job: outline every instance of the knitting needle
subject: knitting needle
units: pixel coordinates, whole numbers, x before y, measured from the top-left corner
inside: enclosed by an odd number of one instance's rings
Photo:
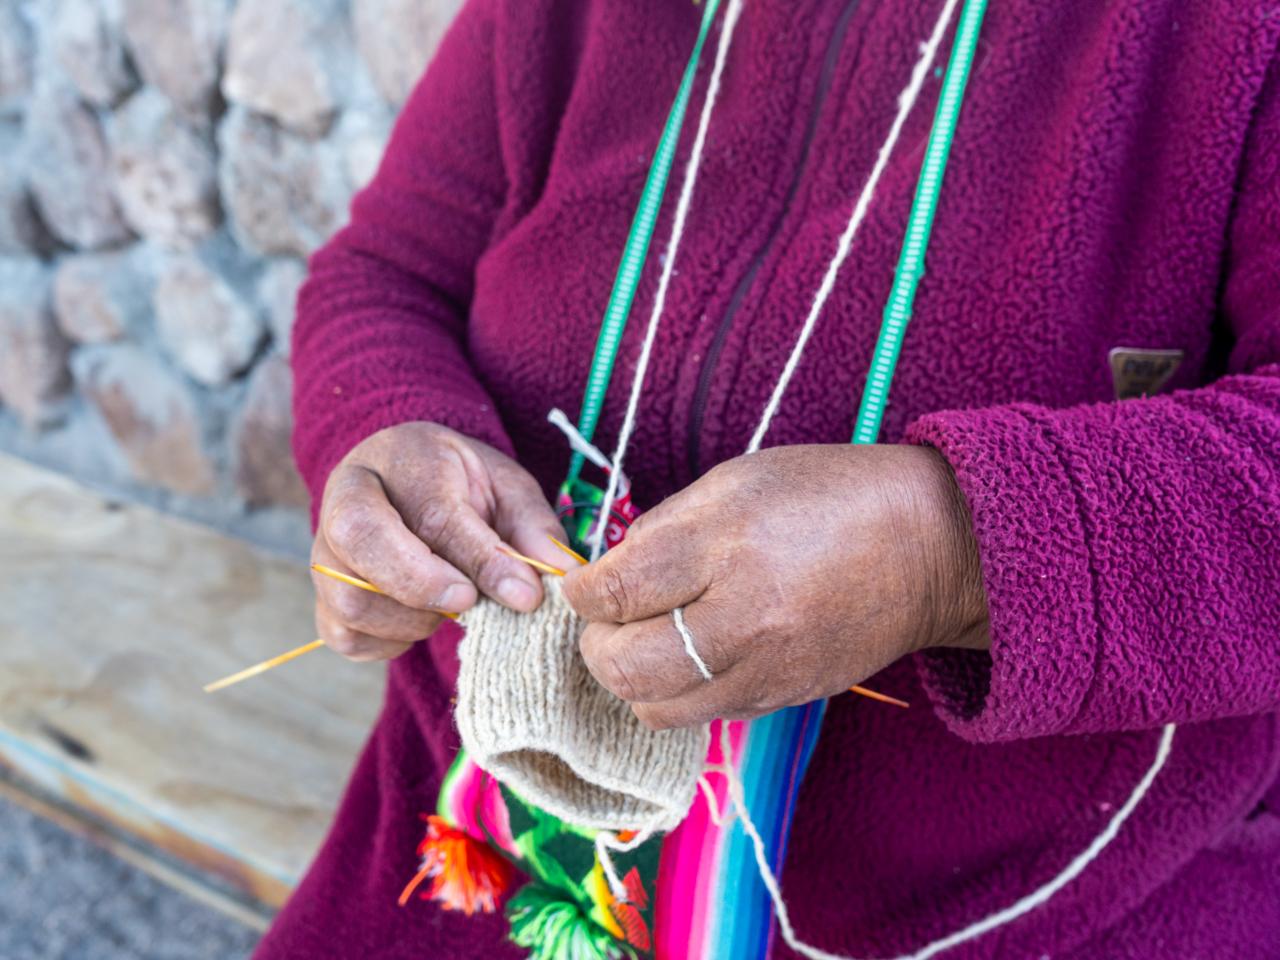
[[[525,563],[544,573],[560,577],[567,575],[565,570],[524,555],[505,545],[499,545],[496,549],[501,553],[511,558]]]
[[[909,708],[909,704],[903,700],[857,685],[849,687],[850,692],[881,702],[903,708]],[[582,564],[588,564],[587,559],[556,538],[548,536],[553,544],[576,559]],[[523,560],[541,569],[545,569],[549,572],[556,572],[560,575],[564,575],[563,571],[559,571],[508,550],[502,550],[509,556]]]
[[[575,559],[581,565],[587,565],[589,561],[581,554],[568,545],[562,542],[558,538],[548,536],[552,543],[559,549]]]
[[[849,687],[849,691],[874,700],[906,709],[910,706],[908,702],[869,689],[858,685]]]
[[[205,693],[212,693],[261,674],[320,648],[325,645],[323,640],[318,639],[311,642],[203,687]],[[371,583],[320,564],[312,564],[311,569],[323,575],[366,591],[385,596],[384,591]],[[430,610],[432,612],[451,620],[457,620],[459,615],[448,611]]]
[[[366,591],[381,595],[385,592],[369,582],[341,572],[323,565],[312,563],[311,570],[331,578]]]
[[[349,585],[380,595],[385,595],[384,591],[371,583],[320,564],[312,564],[311,569],[316,572]],[[430,608],[428,611],[452,620],[457,620],[459,615],[451,612]]]
[[[318,639],[307,644],[238,672],[208,685],[203,688],[205,693],[212,693],[264,673],[272,669],[324,646],[323,639]]]

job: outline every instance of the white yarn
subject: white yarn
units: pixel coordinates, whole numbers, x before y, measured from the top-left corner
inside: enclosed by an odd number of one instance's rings
[[[974,939],[1025,915],[1043,904],[1082,873],[1114,839],[1123,824],[1146,795],[1170,755],[1176,724],[1168,724],[1162,730],[1153,764],[1144,775],[1130,796],[1099,835],[1056,876],[1042,886],[1003,910],[998,911],[958,931],[930,943],[917,952],[899,957],[894,960],[927,960],[950,948]],[[764,843],[747,810],[743,786],[735,771],[729,765],[725,770],[731,803],[753,845],[760,876],[771,898],[783,939],[792,950],[812,960],[854,960],[852,958],[822,950],[800,941],[793,928],[777,877],[769,865]],[[730,746],[727,722],[721,721],[722,756],[729,757]]]
[[[629,899],[625,884],[618,873],[610,851],[629,852],[636,849],[648,840],[656,830],[652,825],[636,832],[630,840],[622,841],[611,831],[602,830],[597,833],[594,840],[596,856],[615,899],[625,902]]]
[[[921,55],[911,75],[908,85],[900,96],[897,114],[870,174],[855,204],[849,221],[839,240],[836,252],[826,271],[793,349],[769,399],[757,428],[747,448],[749,454],[759,450],[790,382],[797,368],[820,315],[833,290],[837,276],[849,254],[855,237],[866,215],[880,178],[886,167],[903,128],[918,98],[946,31],[952,19],[959,0],[947,0],[931,35],[921,48]]]
[[[683,641],[685,652],[695,664],[705,680],[709,681],[713,680],[713,675],[697,651],[692,634],[685,623],[683,612],[683,607],[676,607],[671,613],[674,624]]]
[[[714,66],[709,82],[700,117],[697,132],[686,168],[664,262],[632,384],[627,406],[613,458],[608,484],[600,511],[600,518],[608,518],[617,494],[623,461],[636,421],[642,389],[685,228],[714,106],[717,101],[731,40],[743,6],[743,0],[730,0],[723,23]],[[596,561],[602,552],[607,524],[601,521],[597,526],[591,542],[591,559]]]
[[[702,793],[707,806],[707,815],[712,824],[718,828],[723,828],[731,824],[735,816],[732,808],[728,811],[727,815],[721,812],[713,790],[705,773],[710,772],[723,772],[718,765],[708,765],[706,771],[697,781],[698,788]]]
[[[569,442],[571,450],[581,455],[590,462],[604,470],[609,470],[609,460],[600,450],[584,437],[563,411],[558,408],[552,408],[547,417],[548,422],[560,429]]]
[[[906,121],[915,105],[960,0],[947,0],[898,101],[898,112],[839,241],[787,362],[771,394],[746,453],[759,450],[835,284]],[[711,117],[733,34],[744,0],[730,0],[694,145],[687,165],[666,256],[614,455],[600,516],[607,516],[617,495],[622,463],[635,426],[643,384],[683,234]],[[1154,762],[1101,833],[1054,878],[1013,904],[897,960],[927,960],[948,949],[977,938],[1034,911],[1080,875],[1118,835],[1120,829],[1146,795],[1170,756],[1176,725],[1170,723],[1162,729]],[[803,943],[795,933],[777,878],[769,864],[765,845],[746,807],[744,787],[732,766],[727,721],[721,724],[723,763],[706,769],[725,774],[732,811],[751,840],[761,878],[770,896],[784,941],[794,951],[813,960],[853,960]],[[615,897],[626,899],[625,887],[617,873],[608,850],[631,851],[648,839],[652,831],[644,830],[625,843],[603,830],[595,838],[596,853]],[[712,676],[698,653],[680,607],[671,612],[687,652],[707,680]],[[573,447],[599,465],[600,453],[580,436],[560,411],[553,411],[551,421],[582,444]],[[704,776],[698,780],[714,824],[722,824],[712,791]],[[597,559],[603,546],[603,524],[599,524],[592,546],[592,559]]]

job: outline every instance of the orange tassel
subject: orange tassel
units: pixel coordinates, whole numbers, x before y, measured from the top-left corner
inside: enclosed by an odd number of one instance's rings
[[[509,862],[487,845],[452,827],[441,817],[432,815],[425,818],[428,825],[427,832],[417,851],[422,860],[422,867],[399,896],[399,906],[404,906],[420,886],[430,879],[431,885],[420,897],[438,902],[447,910],[460,910],[469,916],[477,912],[494,913],[498,901],[511,885],[514,878],[514,869]]]
[[[637,868],[633,867],[623,880],[627,895],[626,901],[611,900],[609,907],[610,912],[621,928],[627,943],[643,951],[649,951],[652,946],[652,936],[640,912],[648,906],[648,898],[641,881]]]

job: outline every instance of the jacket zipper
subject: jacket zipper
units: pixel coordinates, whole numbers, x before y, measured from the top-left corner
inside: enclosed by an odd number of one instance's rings
[[[851,0],[843,10],[833,30],[825,53],[816,93],[806,128],[801,155],[782,206],[766,238],[735,287],[701,366],[695,392],[687,437],[688,467],[691,476],[695,478],[701,474],[701,440],[708,398],[715,370],[726,342],[736,314],[740,308],[781,231],[809,166],[811,149],[817,130],[817,125],[831,85],[851,19],[862,0]]]

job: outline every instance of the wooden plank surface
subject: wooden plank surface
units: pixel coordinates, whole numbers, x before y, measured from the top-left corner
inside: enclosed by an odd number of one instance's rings
[[[202,684],[313,638],[310,584],[304,564],[272,556],[215,532],[136,506],[114,503],[58,475],[0,454],[0,762],[54,794],[140,836],[269,904],[281,903],[323,837],[346,777],[380,704],[384,673],[380,667],[350,664],[322,650],[219,694],[204,695]]]

